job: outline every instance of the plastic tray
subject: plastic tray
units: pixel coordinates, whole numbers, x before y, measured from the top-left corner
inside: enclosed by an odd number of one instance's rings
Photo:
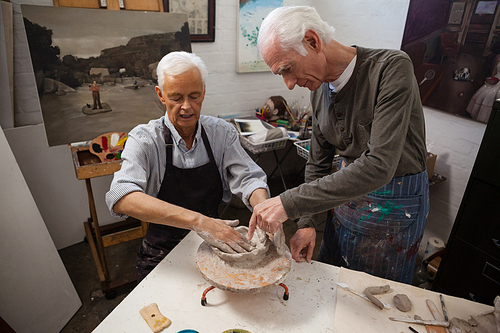
[[[244,136],[240,136],[240,141],[243,147],[248,150],[254,154],[256,154],[279,149],[285,148],[287,142],[290,136],[283,138],[271,140],[256,144],[254,143]]]
[[[297,154],[307,160],[309,159],[309,151],[310,139],[305,140],[299,141],[294,142],[294,144],[297,148]]]
[[[297,148],[297,154],[307,160],[309,159],[309,151],[310,139],[306,139],[308,140],[297,141],[293,143]],[[340,164],[342,160],[342,159],[339,155],[335,155],[332,163],[336,168],[338,171],[340,168]]]

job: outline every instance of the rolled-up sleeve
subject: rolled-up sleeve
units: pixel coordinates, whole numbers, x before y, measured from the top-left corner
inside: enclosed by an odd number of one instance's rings
[[[122,154],[122,162],[121,169],[115,173],[109,190],[106,194],[105,200],[111,215],[118,217],[125,218],[125,215],[115,213],[113,209],[114,205],[123,197],[128,194],[134,192],[139,192],[148,193],[148,179],[150,176],[151,171],[148,165],[149,155],[143,144],[132,134],[127,138],[126,147]]]
[[[252,211],[252,208],[249,202],[250,197],[255,190],[261,188],[265,189],[270,197],[270,191],[267,184],[267,176],[260,166],[257,165],[246,152],[240,143],[238,134],[236,130],[232,125],[228,124],[227,126],[225,142],[226,148],[224,154],[222,163],[223,169],[223,177],[226,179],[232,193],[238,196],[247,207]]]

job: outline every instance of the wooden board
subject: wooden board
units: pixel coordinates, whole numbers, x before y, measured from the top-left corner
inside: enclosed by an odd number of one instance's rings
[[[90,152],[88,146],[84,147],[71,147],[72,158],[74,165],[77,179],[82,180],[101,176],[110,175],[117,171],[121,169],[121,160],[115,160],[107,162],[101,162],[99,158],[95,155]]]

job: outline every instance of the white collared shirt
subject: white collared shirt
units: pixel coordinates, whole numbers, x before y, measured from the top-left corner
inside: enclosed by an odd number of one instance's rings
[[[351,61],[339,78],[334,81],[329,83],[330,89],[334,92],[338,93],[345,85],[349,80],[351,77],[355,67],[357,56],[357,54]]]

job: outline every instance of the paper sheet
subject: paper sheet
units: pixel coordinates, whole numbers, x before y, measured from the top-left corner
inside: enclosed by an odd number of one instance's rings
[[[334,333],[342,333],[346,332],[355,333],[378,332],[382,333],[391,332],[409,332],[408,326],[411,326],[419,332],[426,333],[425,326],[391,321],[388,317],[405,317],[412,318],[416,314],[420,316],[425,320],[433,320],[432,315],[425,303],[426,299],[431,299],[441,312],[441,305],[438,293],[412,286],[372,276],[368,274],[341,268],[339,275],[339,282],[347,284],[350,288],[359,293],[363,293],[364,289],[369,286],[378,286],[388,284],[392,287],[387,294],[375,296],[382,301],[392,305],[392,309],[381,310],[372,304],[337,286],[337,298],[334,328]],[[493,308],[493,307],[459,298],[443,295],[449,318],[457,317],[466,320],[470,319],[470,315],[478,315]],[[397,294],[406,294],[414,304],[412,310],[405,313],[398,310],[393,301],[393,297]]]

